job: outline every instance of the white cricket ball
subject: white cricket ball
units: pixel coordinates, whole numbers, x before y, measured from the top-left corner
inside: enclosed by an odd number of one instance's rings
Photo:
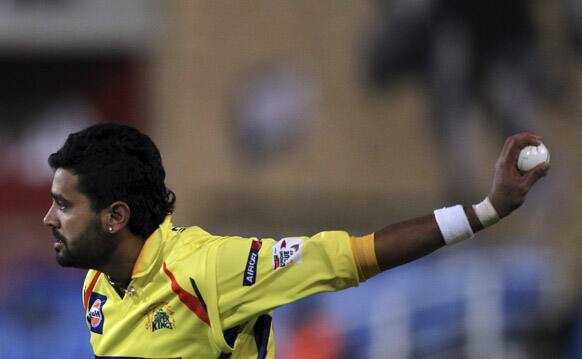
[[[527,146],[522,149],[518,157],[517,166],[520,171],[525,172],[529,171],[538,165],[545,162],[548,163],[550,162],[550,154],[548,150],[544,144],[541,144],[537,146]]]

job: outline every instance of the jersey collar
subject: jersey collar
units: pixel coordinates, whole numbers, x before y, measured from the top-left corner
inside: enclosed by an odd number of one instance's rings
[[[160,226],[147,238],[137,259],[132,272],[132,279],[138,278],[143,276],[149,272],[159,258],[159,254],[161,250],[162,243],[169,235],[173,226],[171,216],[167,216]]]

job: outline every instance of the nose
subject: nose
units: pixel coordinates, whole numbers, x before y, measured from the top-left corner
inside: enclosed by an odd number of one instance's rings
[[[43,223],[48,226],[54,228],[58,228],[58,221],[55,215],[54,214],[54,203],[53,203],[47,212],[43,219]]]

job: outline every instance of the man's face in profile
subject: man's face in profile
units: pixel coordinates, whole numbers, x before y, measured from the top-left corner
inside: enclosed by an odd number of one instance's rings
[[[50,227],[56,240],[54,246],[57,261],[61,266],[91,269],[98,269],[108,262],[118,244],[117,240],[106,232],[101,216],[102,211],[96,212],[92,209],[90,199],[78,190],[79,176],[68,170],[59,168],[54,173],[51,189],[52,204],[44,218],[44,223]]]

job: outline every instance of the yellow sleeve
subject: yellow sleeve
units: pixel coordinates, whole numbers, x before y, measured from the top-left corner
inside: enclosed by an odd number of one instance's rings
[[[262,314],[267,313],[280,306],[319,292],[334,291],[358,285],[358,274],[351,247],[350,237],[346,232],[336,231],[320,232],[312,237],[290,237],[279,240],[230,237],[223,239],[208,259],[208,279],[215,278],[215,295],[211,295],[210,316],[219,321],[222,329],[232,328]]]
[[[374,242],[375,234],[374,233],[361,237],[351,237],[351,245],[358,273],[359,281],[362,282],[376,275],[381,272],[375,252],[375,244]]]

